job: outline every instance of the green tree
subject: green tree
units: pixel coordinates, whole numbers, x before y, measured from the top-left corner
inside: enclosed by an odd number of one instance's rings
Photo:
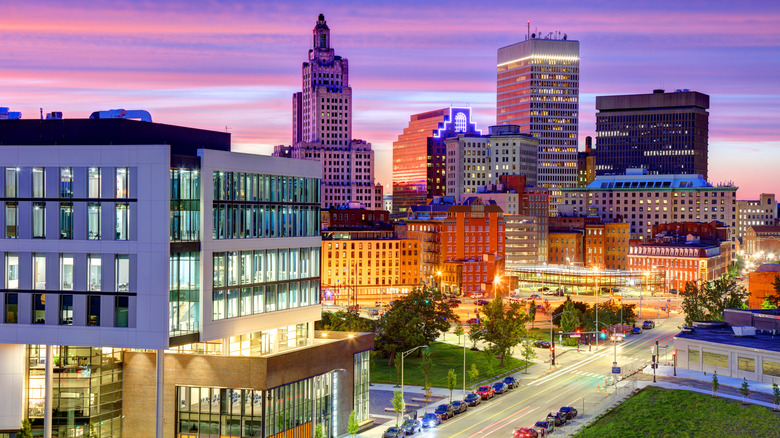
[[[458,318],[440,291],[431,287],[415,288],[406,295],[400,297],[395,300],[393,306],[378,320],[375,341],[376,348],[388,355],[395,351],[406,351],[412,348],[432,343],[442,332],[449,330],[451,322],[458,323]]]
[[[774,294],[765,296],[765,301],[769,301],[773,305],[777,308],[780,307],[780,276],[776,275],[772,283],[774,291]]]
[[[354,435],[358,433],[359,428],[359,424],[357,420],[356,414],[354,410],[352,410],[349,416],[348,423],[348,433],[354,437]]]
[[[321,317],[320,321],[315,322],[315,330],[336,331],[367,332],[375,332],[377,322],[371,319],[363,318],[353,313],[349,312],[339,311],[335,312],[323,311]]]
[[[764,309],[776,309],[779,307],[771,302],[768,297],[764,297],[766,298],[763,300],[761,308]]]
[[[315,438],[324,438],[324,432],[322,424],[318,424],[315,430]]]
[[[422,359],[420,367],[424,375],[424,380],[425,382],[424,387],[428,389],[429,385],[428,379],[432,364],[431,353],[429,348],[424,348],[422,354]],[[426,394],[426,406],[427,404],[428,397]]]
[[[565,332],[573,332],[580,324],[580,320],[579,311],[574,307],[574,303],[570,300],[567,300],[564,306],[560,321],[560,325],[561,329]]]
[[[713,397],[716,397],[717,392],[719,388],[719,382],[717,376],[717,371],[714,371],[712,377],[712,385]]]
[[[681,305],[682,309],[685,314],[684,323],[688,326],[692,325],[693,321],[698,320],[704,320],[706,317],[706,312],[704,304],[707,285],[703,283],[697,286],[695,282],[686,282],[683,290],[681,293],[683,300]]]
[[[574,308],[578,310],[581,315],[585,315],[590,310],[590,306],[583,302],[576,301],[572,301],[571,296],[567,296],[565,301],[552,310],[551,311],[553,315],[553,324],[560,327],[561,325],[562,312],[570,302],[573,303]],[[601,310],[602,304],[600,302],[599,307],[600,312]]]
[[[400,387],[400,383],[402,371],[401,366],[402,368],[403,361],[401,360],[395,360],[395,351],[391,357],[396,373],[396,387]]]
[[[400,391],[394,391],[394,395],[391,401],[392,402],[393,408],[396,413],[396,426],[398,426],[399,420],[399,416],[402,411],[404,411],[405,405],[402,395]]]
[[[691,282],[686,283],[683,293],[684,298],[682,305],[685,316],[685,325],[691,325],[693,321],[709,319],[722,321],[724,317],[724,310],[730,308],[742,308],[748,294],[745,288],[737,283],[734,278],[724,274],[715,280],[708,282],[703,282],[699,286]]]
[[[747,405],[749,397],[751,390],[750,392],[748,381],[743,376],[743,382],[740,388],[740,393],[742,394],[743,398],[743,403]]]
[[[529,305],[527,312],[527,318],[531,323],[531,327],[533,330],[537,310],[535,300],[530,300]]]
[[[488,379],[489,379],[495,376],[493,361],[493,355],[489,349],[484,349],[482,352],[485,357],[486,365],[486,371]]]
[[[776,406],[776,410],[780,410],[780,388],[776,383],[772,383],[772,396],[773,402]]]
[[[526,338],[521,344],[521,348],[522,356],[525,362],[524,369],[524,373],[527,373],[527,368],[531,360],[537,357],[537,353],[534,347],[533,341],[529,338]]]
[[[483,320],[471,328],[473,337],[487,343],[486,351],[493,355],[500,357],[500,367],[504,367],[504,360],[510,353],[513,347],[520,343],[524,329],[524,324],[527,318],[519,303],[511,301],[507,307],[504,301],[499,297],[483,307]]]
[[[31,430],[31,424],[29,420],[30,419],[24,418],[22,421],[21,428],[17,434],[17,438],[33,438],[33,436]]]
[[[450,397],[449,401],[451,404],[452,400],[452,393],[456,386],[457,382],[457,376],[453,368],[448,371],[447,382],[448,388],[450,392]]]
[[[465,335],[465,331],[462,325],[462,324],[459,323],[455,328],[454,331],[454,333],[457,337],[458,335],[459,342],[460,344],[461,338],[461,337]]]
[[[474,384],[476,383],[480,373],[479,370],[476,365],[476,364],[471,363],[471,368],[468,370],[468,374],[470,385],[473,391]]]

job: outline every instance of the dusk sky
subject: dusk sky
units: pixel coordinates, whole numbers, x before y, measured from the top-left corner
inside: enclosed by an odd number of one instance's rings
[[[595,129],[595,95],[648,93],[655,88],[696,90],[710,95],[709,179],[714,183],[732,181],[739,186],[738,199],[756,198],[760,192],[780,192],[780,1],[533,1],[305,1],[274,2],[170,1],[72,1],[3,2],[0,12],[0,105],[22,112],[25,119],[39,118],[39,111],[63,111],[65,118],[85,118],[93,111],[117,108],[149,110],[156,122],[231,132],[236,151],[270,154],[273,145],[291,142],[291,94],[301,88],[301,66],[311,45],[311,32],[319,13],[323,13],[329,25],[336,54],[348,58],[354,99],[353,136],[371,142],[376,152],[376,176],[385,185],[391,183],[392,143],[413,114],[457,104],[470,104],[481,128],[495,123],[496,49],[523,40],[528,19],[533,30],[545,33],[559,31],[580,42],[580,148]]]

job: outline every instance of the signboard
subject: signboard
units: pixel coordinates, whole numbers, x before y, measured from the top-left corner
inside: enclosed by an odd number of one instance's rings
[[[574,333],[576,334],[570,334],[569,337],[574,338],[580,338],[581,336],[581,334],[580,334]]]
[[[621,372],[621,367],[613,366],[612,369],[612,373],[615,374],[620,374]]]

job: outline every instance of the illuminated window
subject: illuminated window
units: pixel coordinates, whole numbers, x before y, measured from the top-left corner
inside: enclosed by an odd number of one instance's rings
[[[466,132],[467,126],[467,119],[464,113],[460,112],[458,112],[455,117],[455,132]]]

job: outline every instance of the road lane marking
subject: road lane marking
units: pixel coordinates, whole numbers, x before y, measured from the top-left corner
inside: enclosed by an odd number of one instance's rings
[[[468,437],[468,438],[472,438],[478,436],[485,436],[488,434],[480,435],[484,433],[489,429],[494,428],[500,428],[503,423],[508,423],[514,417],[518,415],[524,415],[523,412],[531,408],[530,404],[524,408],[519,410],[507,417],[502,420],[497,421],[492,423]]]
[[[493,430],[481,436],[486,437],[500,430],[511,422],[519,419],[541,408],[538,406],[529,411],[522,414],[511,417],[505,422],[505,424],[497,427]],[[471,435],[473,436],[468,438],[471,438],[475,435]]]

